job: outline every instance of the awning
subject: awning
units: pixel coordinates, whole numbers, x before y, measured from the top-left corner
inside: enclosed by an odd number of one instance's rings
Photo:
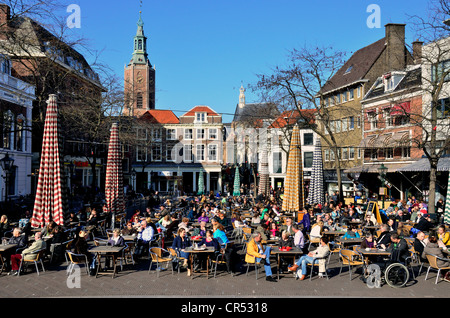
[[[390,113],[391,116],[402,115],[406,115],[410,113],[410,102],[406,102],[392,106]]]
[[[378,169],[381,165],[381,163],[379,164],[368,164],[350,168],[344,170],[344,173],[379,173]],[[381,162],[388,168],[387,173],[397,172],[400,168],[410,165],[410,162],[404,163],[393,163]]]
[[[428,158],[423,158],[409,165],[399,169],[397,170],[404,172],[413,172],[426,171],[430,171],[430,164]],[[437,171],[450,171],[450,157],[441,157],[438,163],[437,167]]]
[[[408,146],[410,144],[410,140],[409,131],[404,131],[400,132],[368,136],[361,141],[358,148],[368,148],[366,149],[375,148],[392,148]]]

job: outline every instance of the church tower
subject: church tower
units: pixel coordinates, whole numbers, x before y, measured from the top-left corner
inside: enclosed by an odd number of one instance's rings
[[[125,82],[124,84],[124,88],[126,104],[123,111],[126,116],[140,116],[148,110],[155,109],[155,69],[151,64],[148,58],[147,45],[147,38],[144,34],[144,25],[140,11],[139,19],[137,23],[137,32],[134,38],[133,46],[134,46],[132,57],[129,64],[125,66],[124,75]]]

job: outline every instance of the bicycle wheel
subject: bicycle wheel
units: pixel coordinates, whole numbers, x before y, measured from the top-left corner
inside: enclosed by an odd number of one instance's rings
[[[395,263],[388,266],[385,272],[385,280],[387,284],[391,287],[396,288],[400,288],[404,286],[405,286],[409,279],[409,272],[408,268],[404,265],[399,263]]]

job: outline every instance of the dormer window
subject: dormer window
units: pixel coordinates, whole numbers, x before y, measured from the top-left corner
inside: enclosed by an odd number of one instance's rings
[[[207,122],[206,117],[206,113],[204,112],[199,112],[197,113],[196,114],[196,122],[199,123],[205,123]]]
[[[350,73],[353,68],[353,65],[352,65],[348,67],[344,74],[344,75]]]

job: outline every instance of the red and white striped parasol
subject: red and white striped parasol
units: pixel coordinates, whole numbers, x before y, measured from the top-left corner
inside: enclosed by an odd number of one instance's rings
[[[31,222],[31,226],[37,228],[43,227],[53,220],[57,225],[64,225],[64,214],[68,207],[65,185],[66,180],[63,165],[63,160],[60,152],[61,146],[60,126],[58,118],[58,114],[57,95],[51,94],[47,103],[46,115],[43,135],[41,157],[38,181],[34,206]]]
[[[121,151],[119,139],[119,131],[117,123],[112,123],[108,154],[106,173],[105,191],[106,203],[103,208],[104,213],[111,213],[113,222],[112,221],[112,226],[114,226],[114,218],[115,214],[124,212],[125,208],[124,193],[123,184],[122,161]]]

